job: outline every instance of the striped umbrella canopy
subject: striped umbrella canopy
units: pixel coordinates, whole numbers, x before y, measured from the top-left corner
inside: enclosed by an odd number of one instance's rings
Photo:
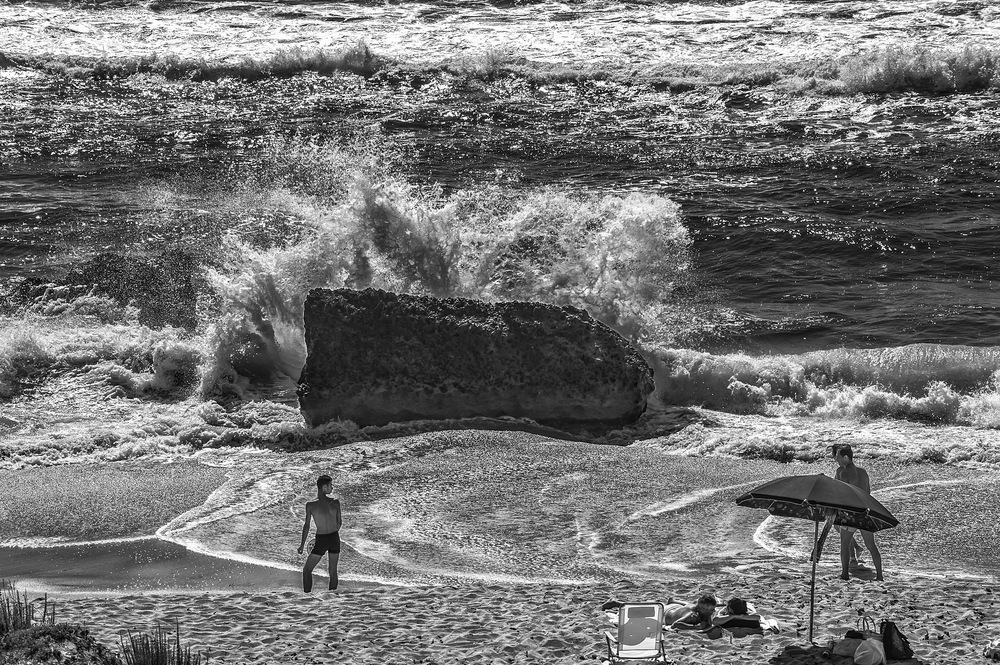
[[[845,482],[821,474],[782,477],[764,484],[736,499],[736,505],[767,510],[771,515],[791,517],[815,521],[815,530],[812,563],[812,577],[810,591],[809,640],[813,640],[813,623],[815,599],[816,567],[818,552],[816,544],[819,538],[819,523],[831,518],[835,525],[858,528],[868,531],[876,531],[897,526],[899,521],[879,502],[863,491]]]
[[[897,526],[899,522],[888,509],[870,495],[849,484],[821,474],[782,477],[764,484],[736,499],[736,505],[767,510],[770,514],[797,518],[820,522],[832,516],[834,524],[862,529],[873,532]]]

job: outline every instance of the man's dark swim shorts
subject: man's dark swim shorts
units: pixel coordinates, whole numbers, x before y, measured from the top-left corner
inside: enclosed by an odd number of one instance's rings
[[[341,549],[341,545],[339,535],[339,531],[325,534],[317,534],[311,554],[322,556],[328,552],[333,553],[340,553]]]

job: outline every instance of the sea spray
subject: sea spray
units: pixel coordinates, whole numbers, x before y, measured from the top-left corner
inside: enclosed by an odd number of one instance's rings
[[[9,398],[17,391],[19,381],[38,369],[49,364],[52,359],[52,354],[35,330],[19,322],[12,325],[0,328],[0,397]]]
[[[526,193],[490,187],[444,194],[439,188],[412,185],[360,148],[356,155],[340,146],[331,146],[328,153],[313,142],[283,143],[284,151],[269,153],[254,177],[261,189],[254,197],[239,192],[240,201],[256,200],[271,212],[279,210],[295,233],[286,243],[277,238],[263,248],[237,226],[222,236],[215,265],[208,270],[208,279],[223,305],[208,333],[211,360],[202,386],[205,397],[227,392],[246,399],[256,387],[297,381],[305,356],[302,312],[304,297],[311,288],[373,287],[395,292],[499,300],[531,300],[582,307],[635,340],[653,335],[677,283],[688,271],[690,240],[677,205],[662,196],[634,193],[623,196],[575,193],[552,187]],[[231,210],[223,199],[219,210]],[[331,168],[315,168],[317,162]]]
[[[840,68],[840,77],[848,92],[885,93],[912,91],[936,94],[958,92],[973,92],[995,88],[1000,81],[1000,52],[981,45],[968,44],[957,49],[931,49],[919,46],[892,46],[868,52],[848,58]]]

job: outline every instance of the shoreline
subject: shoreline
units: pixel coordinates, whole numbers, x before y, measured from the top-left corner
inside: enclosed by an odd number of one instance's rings
[[[258,592],[276,592],[301,589],[301,569],[277,566],[267,566],[199,553],[173,542],[148,537],[146,539],[86,545],[63,545],[51,548],[26,548],[0,547],[3,577],[14,581],[18,589],[33,594],[45,593],[55,597],[97,595],[119,596],[130,594],[180,594]],[[392,587],[391,584],[353,578],[349,575],[341,575],[341,585],[350,588]],[[314,578],[327,579],[326,569],[314,571]]]

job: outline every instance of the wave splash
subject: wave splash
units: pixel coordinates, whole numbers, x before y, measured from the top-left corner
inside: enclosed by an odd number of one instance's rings
[[[190,393],[222,403],[291,404],[305,354],[302,318],[304,299],[310,288],[378,288],[401,293],[470,297],[489,301],[532,300],[583,308],[639,345],[654,367],[659,402],[743,413],[861,419],[886,418],[1000,429],[1000,349],[919,344],[895,349],[843,349],[777,356],[717,355],[682,348],[711,322],[691,316],[683,292],[697,280],[691,269],[691,240],[678,206],[664,197],[641,193],[609,194],[546,187],[525,192],[496,182],[450,192],[409,182],[398,173],[406,158],[370,136],[337,146],[303,139],[273,139],[255,161],[231,176],[149,185],[143,192],[159,228],[183,228],[189,247],[205,265],[207,292],[199,302],[199,320],[210,322],[191,337],[177,330],[152,331],[130,319],[135,313],[114,303],[64,303],[0,328],[0,396],[11,398],[24,378],[67,365],[127,397]],[[197,447],[222,436],[218,431],[239,425],[243,442],[261,435],[292,436],[300,429],[287,412],[254,408],[265,420],[239,424],[206,409],[191,434],[176,422],[161,434]],[[189,211],[196,199],[199,213],[194,224]]]
[[[302,317],[305,296],[311,288],[376,288],[401,293],[467,297],[490,301],[531,300],[580,307],[634,339],[648,337],[664,327],[671,295],[689,270],[691,241],[676,204],[660,196],[636,193],[624,195],[579,194],[552,187],[523,194],[494,185],[445,194],[440,188],[412,185],[394,173],[370,147],[363,149],[325,146],[303,141],[277,142],[257,184],[255,210],[246,211],[246,217],[281,216],[290,233],[262,242],[240,228],[222,233],[216,254],[224,258],[210,267],[208,279],[221,303],[216,321],[206,333],[212,359],[202,385],[205,397],[222,392],[245,397],[254,383],[279,382],[289,388],[297,379],[305,357]]]

